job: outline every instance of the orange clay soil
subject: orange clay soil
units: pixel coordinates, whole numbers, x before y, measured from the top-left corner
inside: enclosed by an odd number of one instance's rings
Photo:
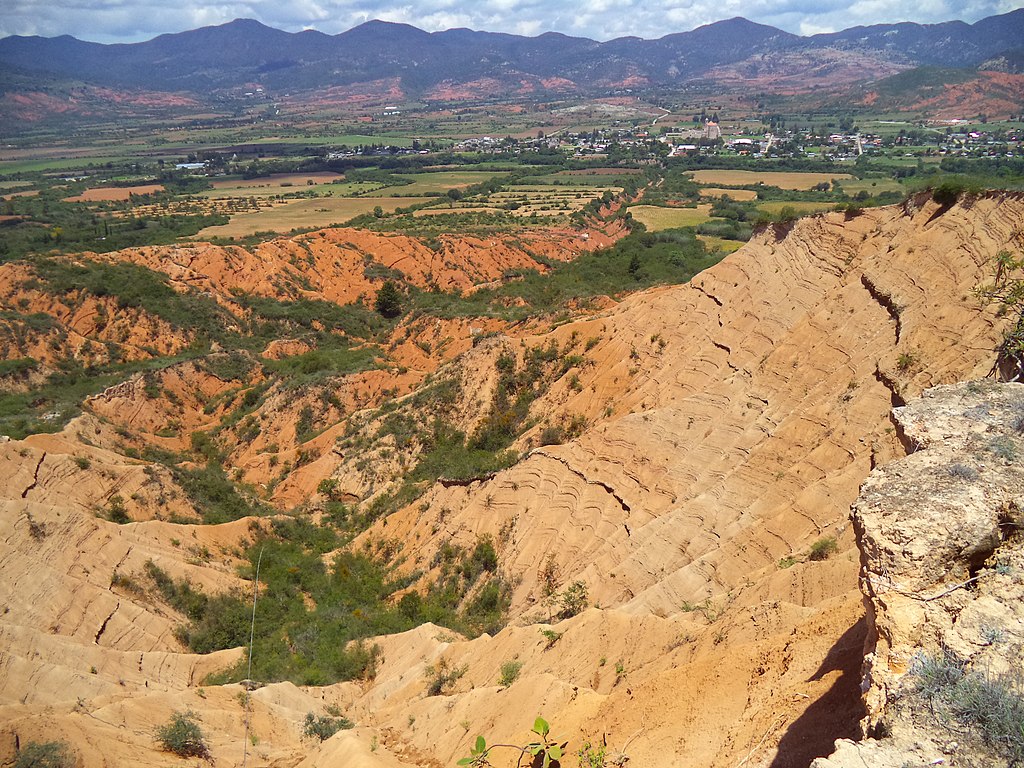
[[[176,710],[191,708],[200,716],[216,763],[262,766],[452,766],[480,733],[490,742],[525,743],[535,716],[545,716],[556,738],[569,741],[570,764],[583,743],[608,744],[608,762],[648,766],[797,767],[831,751],[833,738],[855,735],[860,716],[859,673],[865,628],[849,507],[871,467],[904,454],[888,411],[928,386],[987,374],[1006,321],[971,298],[998,250],[1024,248],[1024,200],[992,194],[944,211],[925,199],[852,217],[826,213],[765,233],[689,284],[646,291],[550,332],[485,338],[444,369],[464,383],[457,416],[460,428],[479,420],[495,381],[495,358],[555,338],[562,347],[595,338],[573,381],[565,374],[531,408],[539,422],[517,444],[527,455],[512,468],[468,485],[437,485],[354,542],[393,540],[401,547],[404,569],[430,571],[433,556],[445,541],[467,546],[489,533],[514,588],[509,625],[494,636],[468,641],[431,625],[378,640],[383,654],[374,680],[314,688],[275,683],[253,691],[248,742],[239,686],[202,687],[205,672],[235,662],[241,650],[200,657],[182,652],[171,630],[183,619],[154,598],[119,587],[149,560],[210,590],[247,587],[235,574],[235,547],[251,537],[247,521],[206,528],[155,520],[116,527],[89,512],[108,495],[142,489],[145,466],[83,441],[103,442],[110,427],[88,414],[59,435],[0,444],[6,478],[0,496],[4,658],[0,676],[0,760],[13,754],[14,743],[63,737],[86,765],[180,765],[179,758],[157,751],[153,733]],[[334,477],[362,498],[387,461],[325,450],[316,460],[318,476]],[[551,626],[540,574],[552,557],[558,590],[579,579],[588,587],[590,608]],[[300,738],[304,716],[338,706],[358,726],[320,744]],[[544,424],[579,413],[588,428],[570,444],[536,447]],[[424,669],[442,659],[467,670],[448,695],[427,697]],[[239,251],[227,251],[235,261],[216,280],[246,280],[264,266]],[[291,500],[312,494],[307,464],[281,482]],[[821,562],[808,559],[811,544],[825,536],[837,539],[837,552]],[[156,474],[134,500],[174,490],[171,479]],[[506,689],[497,685],[504,661],[522,662],[518,679]],[[294,405],[280,396],[277,419],[294,421]],[[93,459],[84,470],[70,457],[86,450]],[[507,753],[495,753],[495,765],[514,765]]]

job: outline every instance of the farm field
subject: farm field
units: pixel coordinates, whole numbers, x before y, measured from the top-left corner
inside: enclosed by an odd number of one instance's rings
[[[382,194],[399,195],[421,195],[442,194],[451,189],[460,189],[475,185],[504,174],[496,171],[441,171],[419,174],[397,174],[400,178],[410,180],[410,184],[385,187],[380,190]]]
[[[304,182],[300,184],[270,184],[261,179],[264,183],[246,187],[227,187],[199,192],[198,196],[210,199],[245,198],[251,197],[264,198],[272,198],[282,196],[305,196],[334,197],[355,196],[377,191],[386,186],[380,182],[366,181],[351,182],[337,181],[309,185]]]
[[[902,192],[904,188],[900,182],[894,179],[853,179],[841,181],[839,185],[843,193],[847,195],[855,195],[861,191],[865,191],[872,195],[879,194],[885,192]]]
[[[493,207],[469,205],[470,206],[443,207],[439,207],[418,209],[412,213],[414,217],[424,217],[440,215],[444,215],[485,212],[490,213],[499,213],[501,209]]]
[[[251,179],[226,179],[213,182],[212,189],[201,192],[201,196],[209,198],[244,197],[271,197],[298,193],[335,196],[355,195],[373,191],[384,187],[382,183],[370,181],[346,182],[343,174],[331,172],[314,172],[295,174],[274,174],[270,176]]]
[[[738,241],[707,235],[698,234],[697,239],[703,243],[709,252],[719,251],[725,253],[731,253],[742,247],[745,243]]]
[[[790,172],[770,171],[760,172],[741,170],[700,170],[692,173],[693,181],[703,185],[750,185],[763,184],[791,190],[808,190],[823,182],[838,180],[849,180],[853,178],[850,174],[836,173]]]
[[[767,201],[758,204],[757,208],[766,213],[772,215],[778,215],[785,209],[791,209],[800,215],[832,210],[836,207],[836,203],[828,202],[784,201]]]
[[[616,174],[568,175],[560,173],[546,175],[522,177],[521,183],[530,185],[561,186],[576,188],[597,185],[605,185],[614,186],[617,182],[621,182],[624,174],[620,173]]]
[[[294,200],[259,211],[242,213],[235,216],[226,224],[206,228],[196,235],[196,239],[244,237],[263,231],[286,233],[298,228],[318,228],[343,223],[357,216],[372,212],[378,205],[386,212],[392,212],[398,208],[426,202],[432,198],[373,197],[369,198],[318,198]]]
[[[675,208],[647,205],[630,206],[629,211],[635,219],[643,224],[651,231],[658,231],[667,229],[696,226],[710,219],[710,204],[700,204],[695,208]]]
[[[211,185],[214,190],[238,190],[261,189],[272,187],[307,185],[311,182],[315,185],[339,181],[343,179],[345,175],[327,171],[317,171],[316,172],[285,174],[272,174],[268,176],[251,179],[224,179],[213,181]]]
[[[587,203],[609,191],[617,194],[622,189],[618,187],[574,187],[562,188],[540,185],[510,185],[503,191],[492,194],[487,197],[487,202],[500,206],[518,205],[511,212],[518,216],[526,216],[536,213],[540,215],[566,215],[583,208]]]
[[[734,201],[751,201],[757,199],[757,194],[754,190],[736,189],[731,189],[712,187],[702,187],[699,192],[701,197],[718,198],[727,196]]]
[[[40,190],[36,189],[31,189],[29,190],[24,190],[11,192],[1,195],[0,196],[0,200],[6,200],[21,197],[32,197],[40,195]]]
[[[89,189],[79,195],[64,198],[63,202],[92,202],[125,201],[130,200],[133,195],[146,195],[165,190],[164,186],[160,184],[150,184],[125,187],[100,187]]]

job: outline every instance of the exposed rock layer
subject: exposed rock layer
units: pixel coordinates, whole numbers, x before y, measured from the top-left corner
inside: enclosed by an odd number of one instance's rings
[[[862,558],[861,582],[866,601],[869,628],[864,672],[867,712],[864,731],[880,736],[862,743],[841,742],[831,759],[815,761],[816,768],[842,768],[855,765],[892,766],[912,765],[1005,766],[1009,761],[986,745],[979,729],[943,716],[943,703],[932,704],[920,693],[926,664],[935,661],[992,678],[1024,669],[1024,553],[1022,503],[1024,496],[1024,469],[1018,460],[1024,447],[1020,427],[1024,406],[1024,385],[972,382],[927,390],[922,398],[894,411],[896,419],[917,449],[913,454],[871,472],[852,511]]]
[[[533,450],[516,466],[478,484],[433,487],[421,501],[378,524],[365,538],[398,540],[409,568],[428,567],[438,547],[447,539],[467,546],[488,532],[499,544],[501,566],[516,582],[511,625],[496,636],[464,641],[432,626],[380,640],[385,655],[374,682],[301,691],[285,684],[255,692],[253,765],[451,765],[480,732],[491,741],[521,741],[538,713],[574,748],[600,740],[644,766],[800,766],[829,751],[834,737],[856,735],[862,715],[858,688],[866,626],[856,581],[858,558],[846,515],[870,469],[905,452],[889,410],[930,385],[985,375],[992,368],[1003,321],[970,298],[996,251],[1024,246],[1024,202],[995,195],[942,211],[929,201],[877,210],[849,219],[835,213],[803,220],[785,231],[769,231],[694,282],[635,295],[601,314],[551,331],[558,340],[598,338],[578,372],[578,387],[561,380],[533,408],[544,419],[583,414],[590,428],[575,442]],[[150,634],[115,633],[117,595],[105,586],[129,543],[142,557],[159,555],[170,571],[177,548],[164,542],[194,534],[225,544],[214,563],[179,564],[199,583],[242,586],[231,574],[230,545],[246,536],[245,526],[177,529],[157,520],[120,527],[70,511],[72,494],[33,501],[33,462],[40,458],[33,439],[5,446],[25,482],[8,484],[0,508],[8,521],[2,568],[8,612],[0,620],[7,637],[0,722],[24,741],[59,726],[89,765],[122,764],[141,753],[152,766],[177,762],[153,751],[152,732],[177,707],[201,712],[215,757],[235,762],[244,738],[243,713],[232,688],[201,690],[185,672],[119,677],[124,653],[170,653],[167,669],[186,670],[209,661],[169,652],[170,620],[125,594],[117,611],[141,611]],[[562,582],[586,581],[594,607],[554,628],[563,635],[551,649],[532,622],[544,618],[539,571],[554,554]],[[317,746],[299,739],[302,716],[336,703],[361,727]],[[451,697],[425,697],[423,670],[442,656],[469,668]],[[80,704],[60,698],[34,699],[43,657],[52,691],[67,681],[95,680]],[[327,444],[304,488],[322,477],[358,473],[354,458],[331,453]],[[63,537],[40,558],[25,516],[30,513]],[[502,662],[516,658],[524,664],[518,681],[506,690],[496,686]],[[835,537],[838,553],[819,561],[807,558],[812,542]],[[78,605],[69,596],[83,566],[94,574]],[[473,378],[488,348],[483,344],[458,364]],[[75,631],[53,632],[53,621],[74,604]],[[50,586],[40,592],[20,588],[36,568]],[[89,656],[46,650],[57,642],[80,644]],[[128,644],[105,646],[108,636]]]

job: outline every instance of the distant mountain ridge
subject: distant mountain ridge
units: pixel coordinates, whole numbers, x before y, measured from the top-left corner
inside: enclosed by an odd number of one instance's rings
[[[865,52],[887,64],[909,67],[918,65],[973,66],[1018,47],[1024,38],[1024,8],[971,24],[955,21],[931,25],[904,23],[851,28],[840,32],[803,37],[738,17],[652,40],[628,37],[602,42],[549,32],[535,37],[457,29],[429,33],[409,25],[372,21],[333,36],[316,31],[284,32],[249,19],[157,37],[143,43],[106,45],[78,40],[67,35],[54,38],[12,36],[0,40],[0,65],[25,73],[72,78],[96,85],[209,94],[260,84],[275,91],[315,89],[398,77],[405,92],[421,95],[446,82],[472,82],[486,77],[513,84],[523,78],[568,80],[579,89],[604,89],[637,85],[674,85],[703,76],[712,69],[757,57],[796,52]],[[0,71],[0,93],[14,86]]]

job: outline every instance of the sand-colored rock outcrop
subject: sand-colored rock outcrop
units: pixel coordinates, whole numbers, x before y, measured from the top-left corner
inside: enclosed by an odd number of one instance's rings
[[[380,521],[355,543],[397,541],[407,570],[428,573],[443,541],[470,547],[480,535],[492,536],[514,590],[510,625],[496,635],[467,640],[432,626],[379,640],[384,654],[373,681],[302,690],[276,684],[254,692],[255,765],[452,765],[480,732],[491,742],[522,742],[539,713],[574,752],[587,740],[642,766],[802,766],[830,751],[835,737],[856,737],[864,712],[859,691],[867,624],[857,581],[860,559],[847,513],[869,471],[907,452],[889,412],[929,386],[987,375],[1006,320],[972,298],[998,250],[1024,248],[1024,201],[992,194],[944,210],[927,199],[855,215],[825,214],[764,234],[690,283],[641,293],[548,333],[489,338],[452,363],[450,374],[480,386],[458,407],[467,424],[484,413],[498,349],[520,356],[533,345],[574,343],[585,360],[554,381],[530,409],[539,422],[516,443],[525,458],[488,480],[434,485],[412,505]],[[17,703],[0,712],[6,730],[28,739],[57,718],[87,765],[103,765],[99,744],[107,744],[110,766],[132,753],[157,766],[175,761],[155,751],[152,732],[176,708],[192,707],[202,715],[216,760],[234,762],[245,734],[235,688],[205,688],[168,674],[165,690],[101,689],[84,706],[100,720],[94,724],[71,703]],[[316,477],[344,477],[358,495],[380,492],[388,478],[369,484],[369,471],[398,468],[395,455],[359,474],[356,457],[329,449],[335,435],[324,433]],[[91,536],[47,553],[54,563],[50,590],[92,557],[105,564],[96,591],[122,550]],[[590,609],[551,626],[540,573],[553,556],[560,588],[578,579],[588,586]],[[221,536],[226,551],[212,562],[184,563],[197,583],[235,585],[229,543],[247,537],[246,521],[213,529],[191,528],[199,536]],[[146,536],[135,548],[183,561],[169,524],[154,520],[108,531],[106,522],[93,520],[109,537]],[[318,745],[299,738],[302,715],[335,703],[359,726]],[[468,669],[448,695],[427,697],[423,670],[441,657]],[[11,612],[0,620],[48,637],[52,613],[29,608],[10,590]],[[543,426],[577,415],[588,420],[584,433],[567,444],[539,446]],[[97,647],[90,613],[79,631],[53,635],[58,641],[82,641],[113,670],[122,649]],[[11,540],[3,571],[35,546],[27,529]],[[148,639],[131,640],[130,651],[165,652],[156,615]],[[514,658],[523,663],[518,679],[505,689],[497,685],[501,664]],[[31,677],[10,677],[10,701],[30,695]],[[53,500],[31,514],[49,524],[64,507]],[[810,559],[813,543],[836,539],[832,556]],[[26,513],[16,493],[6,502],[12,522]],[[10,656],[32,657],[12,629]],[[238,273],[258,269],[237,249]],[[289,486],[310,494],[313,476]],[[181,653],[180,669],[196,661]]]
[[[915,450],[911,455],[873,471],[863,486],[852,513],[862,557],[861,583],[867,609],[868,629],[863,685],[867,712],[863,729],[876,737],[860,743],[841,742],[832,757],[815,762],[816,768],[839,768],[867,763],[874,765],[941,764],[955,766],[1004,766],[1010,764],[1004,745],[985,743],[982,728],[944,715],[944,702],[933,703],[920,692],[930,663],[946,665],[949,686],[962,674],[981,673],[989,680],[1018,673],[1024,663],[1024,541],[1021,537],[1024,473],[1018,458],[1024,445],[1019,427],[1024,409],[1024,385],[981,381],[931,388],[920,399],[894,411],[894,417]],[[1016,750],[1024,740],[1018,732]]]
[[[526,269],[546,270],[541,258],[568,262],[583,252],[606,246],[625,233],[620,224],[580,232],[568,230],[543,230],[484,238],[456,235],[441,235],[432,249],[418,238],[349,228],[324,229],[304,235],[277,238],[251,247],[223,246],[199,243],[169,247],[157,246],[123,250],[115,256],[167,274],[173,282],[224,297],[239,293],[278,298],[318,298],[346,305],[372,296],[393,270],[409,283],[423,289],[464,290],[499,279],[511,271]]]
[[[572,444],[533,449],[523,461],[486,483],[431,489],[425,501],[390,518],[367,535],[401,540],[411,567],[427,568],[439,542],[450,537],[466,546],[483,533],[501,541],[502,565],[515,581],[514,615],[540,616],[540,568],[554,555],[564,583],[584,579],[594,604],[639,621],[650,614],[692,622],[692,606],[706,605],[714,620],[694,633],[718,641],[659,676],[631,673],[628,694],[617,686],[602,704],[600,722],[623,740],[640,728],[648,735],[630,748],[643,763],[733,765],[767,734],[756,757],[766,765],[775,743],[798,765],[800,749],[813,750],[814,730],[822,725],[821,707],[793,698],[799,689],[743,679],[743,706],[711,729],[701,707],[685,708],[662,733],[632,698],[640,687],[644,702],[700,701],[708,681],[697,674],[725,645],[730,666],[742,667],[742,644],[779,653],[803,637],[802,661],[853,660],[864,629],[855,584],[857,557],[846,514],[870,468],[905,452],[889,418],[890,408],[932,384],[982,376],[992,370],[1002,321],[971,297],[998,249],[1019,248],[1023,207],[1019,200],[993,196],[945,211],[930,201],[867,212],[853,219],[833,214],[802,220],[791,231],[766,234],[686,286],[649,291],[630,298],[602,317],[563,327],[555,335],[601,338],[578,375],[582,391],[554,386],[535,410],[539,414],[582,413],[594,426]],[[813,541],[836,537],[840,553],[831,560],[779,568],[780,561],[804,560]],[[855,692],[859,661],[838,675]],[[833,616],[826,630],[806,641],[824,612]],[[671,741],[669,730],[701,736]]]

